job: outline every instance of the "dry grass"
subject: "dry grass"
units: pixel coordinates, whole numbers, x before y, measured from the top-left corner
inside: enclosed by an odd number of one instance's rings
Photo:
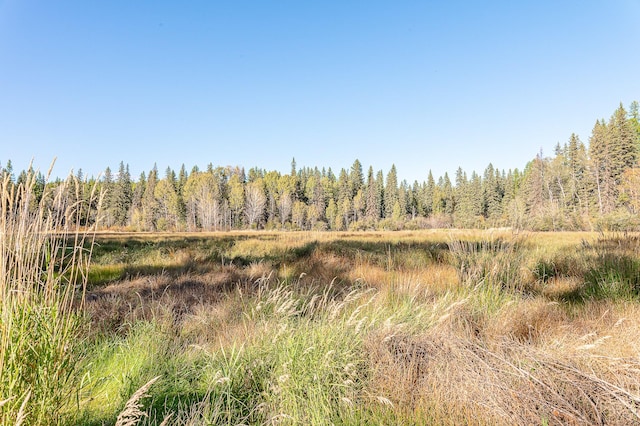
[[[147,413],[141,410],[143,407],[141,401],[144,398],[149,396],[147,393],[151,387],[160,377],[155,377],[149,381],[136,391],[126,403],[122,411],[118,416],[116,420],[115,426],[134,426],[138,424],[143,417],[147,417]]]
[[[591,234],[535,234],[514,236],[504,232],[427,232],[398,233],[250,233],[219,236],[216,260],[185,273],[180,264],[174,272],[136,276],[90,292],[87,310],[107,328],[124,330],[140,321],[150,321],[185,345],[186,361],[199,364],[200,353],[209,360],[198,386],[205,386],[196,403],[183,403],[167,424],[237,423],[256,424],[557,424],[633,424],[640,421],[640,306],[631,286],[624,291],[604,290],[633,284],[637,244],[622,237]],[[192,262],[199,256],[193,247],[165,251],[167,259],[151,254],[146,258],[161,262]],[[622,272],[615,274],[618,257],[624,259]],[[166,408],[155,417],[159,421],[170,410]]]
[[[618,339],[608,338],[611,334],[578,337],[564,315],[539,305],[534,309],[538,314],[527,311],[530,320],[523,325],[509,325],[512,330],[497,334],[491,321],[487,322],[490,333],[471,334],[457,327],[440,324],[422,335],[391,334],[371,337],[367,344],[375,374],[371,382],[375,392],[388,396],[397,407],[404,409],[408,417],[419,415],[427,408],[434,424],[613,424],[622,425],[638,423],[640,362],[636,350],[615,354],[616,350],[610,351]],[[542,336],[535,336],[528,322],[549,326]],[[638,332],[636,328],[633,332],[636,343]]]

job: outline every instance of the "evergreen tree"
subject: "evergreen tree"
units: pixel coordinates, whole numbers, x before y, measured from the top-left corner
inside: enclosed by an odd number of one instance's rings
[[[435,215],[443,215],[445,212],[446,201],[446,197],[443,189],[444,185],[444,179],[441,175],[438,179],[437,183],[434,183],[433,191],[432,196],[433,203],[432,210]]]
[[[398,210],[397,214],[393,214],[392,216],[396,221],[400,220],[403,221],[406,217],[409,211],[408,209],[409,201],[409,193],[408,184],[405,179],[399,184],[398,191],[398,195],[397,206]],[[395,211],[395,204],[394,209]]]
[[[5,176],[7,178],[9,182],[13,183],[15,179],[12,162],[9,158],[4,168],[2,170],[2,179],[4,180]]]
[[[393,211],[395,204],[399,201],[398,186],[397,171],[394,163],[387,175],[384,193],[384,216],[387,218],[391,218],[393,215]]]
[[[408,207],[408,211],[411,216],[411,219],[415,219],[419,215],[425,216],[423,212],[419,208],[419,203],[420,195],[422,191],[422,187],[417,180],[414,180],[412,187],[409,193]]]
[[[376,174],[375,184],[376,186],[379,199],[379,210],[380,214],[379,218],[381,219],[385,216],[384,212],[385,206],[385,185],[383,171],[379,170]]]
[[[184,224],[186,220],[186,206],[184,198],[184,187],[186,184],[188,176],[184,163],[182,165],[178,175],[177,182],[176,190],[179,215],[179,221]]]
[[[257,167],[252,167],[254,168],[249,169],[248,175],[247,182],[253,182],[264,177],[265,172]]]
[[[618,184],[624,171],[634,166],[638,158],[637,135],[631,120],[628,117],[627,113],[622,104],[620,104],[618,109],[614,113],[609,122],[608,129],[610,133],[610,142],[612,147],[611,151],[614,158],[612,171],[617,185]]]
[[[474,222],[474,226],[478,226],[477,220],[482,218],[482,216],[488,212],[488,211],[495,215],[495,211],[485,209],[486,205],[485,203],[486,199],[482,197],[484,193],[483,181],[479,174],[473,171],[467,185],[468,190],[467,192],[469,200],[469,211]]]
[[[482,198],[483,209],[482,207],[482,213],[486,219],[491,219],[494,223],[501,216],[502,200],[504,191],[501,185],[500,175],[498,170],[494,169],[494,166],[490,163],[484,171],[484,176],[482,180],[482,193],[477,195]]]
[[[589,209],[589,192],[588,169],[588,160],[585,146],[576,134],[572,133],[568,142],[566,152],[567,159],[570,172],[569,195],[573,209],[581,214],[588,213]]]
[[[179,196],[182,196],[182,192],[186,183],[188,176],[185,165],[183,163],[180,168],[177,180],[177,191]]]
[[[429,170],[427,181],[424,187],[422,198],[422,204],[424,205],[425,217],[431,216],[434,212],[434,207],[435,203],[434,199],[434,195],[436,188],[436,183],[431,170]]]
[[[525,169],[525,173],[523,187],[523,198],[529,219],[534,219],[538,220],[538,225],[542,224],[545,218],[551,218],[554,214],[554,199],[552,190],[550,186],[548,169],[549,170],[550,159],[544,157],[541,151],[532,162],[530,162]]]
[[[357,193],[363,189],[364,185],[364,181],[363,170],[362,165],[358,159],[356,159],[351,167],[349,177],[349,181],[351,189],[351,196],[354,197]]]
[[[168,166],[165,171],[165,179],[170,186],[177,192],[178,182],[176,174],[174,170],[169,166]]]
[[[156,224],[158,207],[155,195],[155,191],[158,180],[158,174],[157,167],[154,163],[153,169],[149,172],[141,204],[142,222],[143,229],[151,231],[156,231]]]
[[[595,183],[598,208],[600,214],[608,213],[614,209],[615,205],[616,194],[614,170],[617,168],[613,165],[616,162],[612,148],[610,138],[610,134],[603,120],[595,123],[590,139],[589,150],[592,167],[593,176]]]
[[[634,101],[630,104],[629,113],[629,119],[632,127],[635,131],[635,136],[636,142],[635,144],[636,148],[636,152],[640,153],[640,105],[638,101]],[[640,161],[640,156],[637,158],[637,162]]]
[[[115,222],[114,212],[116,208],[116,201],[114,195],[114,182],[113,175],[109,166],[104,171],[102,182],[101,189],[103,193],[104,210],[104,215],[102,223],[105,227],[109,228],[113,226]]]
[[[456,208],[454,214],[454,222],[456,227],[468,227],[473,226],[474,215],[472,209],[472,200],[468,183],[468,179],[466,174],[460,166],[456,171],[454,195],[456,200]]]
[[[293,158],[291,164],[291,170],[290,177],[293,184],[291,193],[292,201],[296,201],[304,199],[304,193],[303,178],[302,174],[297,169],[297,164],[295,158]]]
[[[455,202],[454,219],[456,226],[463,227],[478,227],[482,225],[483,216],[485,213],[485,207],[483,195],[483,181],[475,171],[471,173],[471,178],[467,178],[467,174],[458,169],[456,176]]]
[[[329,207],[328,206],[331,199],[336,200],[337,196],[337,180],[335,175],[330,167],[325,174],[324,172],[321,179],[321,183],[325,197],[325,206]]]
[[[121,160],[119,168],[117,179],[113,189],[113,213],[114,225],[119,226],[127,226],[129,211],[130,210],[133,196],[132,184],[128,164],[125,166]]]
[[[452,184],[449,177],[447,172],[444,173],[442,187],[444,206],[444,213],[448,215],[453,215],[455,208],[455,198]]]

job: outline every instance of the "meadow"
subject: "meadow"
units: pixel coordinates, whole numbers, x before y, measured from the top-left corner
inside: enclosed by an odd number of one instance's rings
[[[415,424],[434,425],[591,424],[626,425],[640,422],[640,235],[630,234],[439,230],[408,232],[239,232],[180,234],[138,233],[48,232],[65,226],[33,215],[4,212],[3,233],[0,419],[3,424],[146,425],[306,425]]]

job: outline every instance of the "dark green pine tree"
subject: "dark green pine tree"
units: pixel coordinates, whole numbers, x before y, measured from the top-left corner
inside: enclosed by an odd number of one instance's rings
[[[361,220],[365,217],[366,201],[366,195],[365,191],[363,170],[360,160],[356,159],[353,164],[350,170],[349,176],[350,188],[351,186],[352,200],[351,205],[353,210],[352,212],[353,220],[357,222]]]
[[[519,190],[519,170],[517,169],[513,170],[509,169],[504,180],[504,196],[502,202],[502,208],[503,210],[508,207],[511,202],[515,200]]]
[[[570,203],[573,210],[581,214],[588,214],[589,210],[589,192],[588,169],[588,160],[585,146],[576,134],[572,133],[568,142],[566,152],[567,159],[570,175],[569,187],[568,187]]]
[[[107,228],[109,228],[113,226],[115,222],[114,214],[115,210],[115,185],[112,172],[109,166],[104,171],[101,187],[101,189],[103,196],[104,215],[102,224]]]
[[[420,203],[424,206],[423,209],[425,217],[430,217],[434,212],[434,196],[436,188],[436,184],[431,170],[429,170],[427,181],[424,185],[424,188]]]
[[[468,193],[470,208],[470,212],[474,220],[474,227],[482,225],[477,221],[482,216],[484,212],[483,185],[483,181],[478,173],[474,171],[472,173],[468,183]]]
[[[421,186],[417,180],[414,180],[409,195],[408,207],[408,211],[412,219],[415,219],[418,215],[423,216],[424,215],[419,208],[419,203],[420,197],[422,190]]]
[[[456,200],[456,208],[454,214],[454,224],[458,227],[471,227],[473,223],[473,216],[470,193],[468,185],[468,179],[466,174],[460,166],[456,171],[455,180],[454,196]]]
[[[535,159],[528,163],[524,172],[524,180],[522,190],[522,194],[525,204],[526,211],[529,218],[538,217],[543,217],[547,212],[550,195],[549,183],[547,177],[547,173],[549,166],[549,160],[543,156],[541,151]]]
[[[453,188],[451,181],[447,172],[445,172],[442,183],[442,187],[444,206],[444,213],[448,215],[453,215],[455,208],[455,198]]]
[[[144,193],[142,199],[142,225],[145,230],[152,231],[156,231],[156,224],[158,209],[158,204],[155,197],[155,189],[158,182],[158,174],[157,167],[155,164],[149,173],[146,184]]]
[[[624,171],[635,166],[638,156],[637,139],[637,135],[631,121],[628,117],[627,113],[622,104],[620,104],[619,108],[615,111],[610,120],[608,126],[611,148],[611,153],[614,159],[612,173],[617,186],[620,184],[622,175]]]
[[[352,197],[355,197],[357,193],[363,189],[364,185],[364,181],[363,170],[362,165],[358,159],[356,159],[351,167],[349,175],[349,179],[351,190]]]
[[[379,200],[379,214],[380,212],[379,220],[386,216],[384,212],[385,206],[385,188],[384,175],[382,170],[380,170],[376,173],[375,184]]]
[[[182,164],[178,176],[177,181],[177,185],[176,189],[178,200],[179,219],[182,223],[186,221],[186,204],[184,198],[184,188],[188,178],[188,175],[184,164]]]
[[[629,111],[629,118],[632,127],[635,131],[636,143],[636,151],[640,153],[640,105],[638,101],[634,101],[630,104]],[[637,158],[637,163],[640,162],[640,158]]]
[[[133,197],[132,184],[128,164],[125,166],[121,160],[119,168],[117,179],[113,188],[113,213],[114,225],[119,226],[126,226],[128,223],[128,217]]]
[[[169,166],[168,166],[165,171],[165,178],[166,180],[170,185],[173,190],[177,192],[178,188],[178,180],[175,171]]]
[[[392,218],[395,205],[399,200],[399,195],[397,175],[397,171],[394,163],[387,175],[385,186],[384,195],[384,216],[387,218]]]
[[[595,191],[598,208],[600,214],[608,213],[614,209],[615,205],[616,194],[614,169],[616,160],[612,149],[610,138],[610,133],[604,120],[600,120],[595,123],[589,142],[589,152],[592,165],[591,168],[595,185]]]
[[[400,182],[398,189],[398,200],[394,208],[394,214],[392,215],[395,220],[404,220],[409,213],[410,195],[409,196],[410,190],[407,180],[404,180]]]
[[[500,175],[498,170],[494,169],[494,166],[490,163],[487,167],[484,172],[482,193],[483,205],[483,213],[486,218],[492,221],[493,225],[501,215],[502,211],[502,200],[504,193],[501,183]]]
[[[177,190],[179,195],[182,196],[183,190],[188,178],[188,174],[186,170],[186,168],[184,164],[182,164],[180,169],[179,172],[177,180]]]
[[[293,202],[304,199],[304,183],[302,177],[297,168],[297,164],[295,158],[292,158],[291,165],[291,170],[290,175],[293,180],[293,190],[291,195]]]

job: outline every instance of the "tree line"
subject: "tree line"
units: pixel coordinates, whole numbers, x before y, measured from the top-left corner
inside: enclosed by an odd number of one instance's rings
[[[102,191],[100,226],[105,229],[124,229],[140,231],[220,231],[243,229],[357,230],[384,229],[388,230],[450,227],[471,228],[507,227],[541,230],[640,229],[640,115],[638,102],[632,102],[627,111],[621,103],[607,121],[601,119],[596,121],[587,145],[574,133],[564,144],[558,144],[550,157],[539,153],[522,169],[499,170],[490,163],[481,174],[474,171],[468,174],[459,167],[452,179],[447,172],[436,180],[430,171],[423,182],[399,180],[395,165],[386,172],[369,167],[365,170],[358,159],[348,168],[335,173],[331,168],[306,167],[298,168],[294,159],[288,174],[256,168],[209,166],[204,171],[195,166],[188,171],[184,165],[177,172],[169,167],[161,174],[156,166],[136,179],[131,177],[128,164],[121,162],[116,172],[107,167],[100,179],[84,177],[81,170],[69,177],[79,185],[67,186],[68,205],[90,198],[91,187]],[[48,183],[42,174],[29,169],[16,174],[9,159],[1,170],[3,190],[25,181],[28,173],[37,173],[38,178],[33,189],[34,203],[46,195],[45,187],[63,188],[59,179]],[[89,224],[98,220],[96,202],[71,220]]]

